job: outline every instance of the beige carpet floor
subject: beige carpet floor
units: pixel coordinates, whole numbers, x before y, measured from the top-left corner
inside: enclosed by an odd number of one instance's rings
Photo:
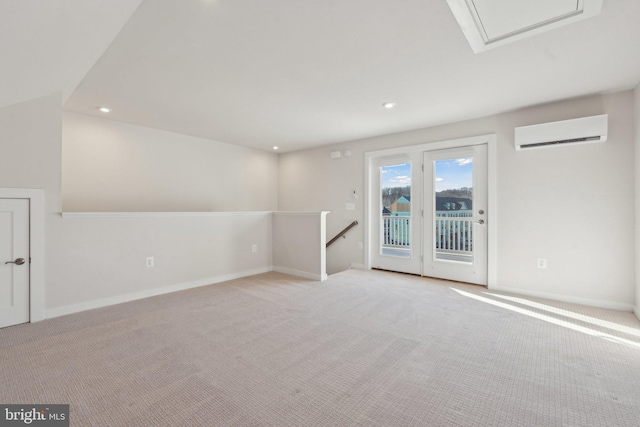
[[[0,330],[0,403],[70,403],[72,426],[593,426],[640,426],[640,323],[632,314],[492,292],[480,287],[386,272],[348,270],[322,283],[271,273]]]

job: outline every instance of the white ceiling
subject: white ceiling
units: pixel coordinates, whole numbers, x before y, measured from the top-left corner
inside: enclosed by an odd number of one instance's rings
[[[78,73],[87,73],[86,64],[99,59],[64,105],[66,110],[101,116],[96,107],[104,104],[114,109],[107,118],[267,150],[276,145],[287,151],[454,122],[566,98],[632,88],[640,81],[640,2],[636,0],[606,0],[599,16],[474,55],[445,0],[145,0],[135,11],[136,0],[42,0],[30,2],[12,0],[0,5],[1,25],[10,13],[14,33],[2,28],[0,35],[17,39],[17,57],[28,64],[11,64],[18,86],[29,79],[28,93],[44,90],[39,79],[56,44],[85,53],[75,58],[59,57],[50,80],[63,83],[64,92],[74,88]],[[111,32],[119,30],[127,13],[132,16],[108,48],[104,44]],[[381,106],[387,100],[398,103],[391,111]],[[25,96],[9,91],[9,101]],[[65,4],[63,13],[49,4]],[[24,47],[38,47],[26,56]],[[44,12],[26,4],[38,3]],[[3,86],[0,99],[4,103],[5,91]]]

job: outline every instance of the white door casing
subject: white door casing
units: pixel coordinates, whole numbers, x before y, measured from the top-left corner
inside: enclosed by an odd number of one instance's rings
[[[0,199],[0,327],[5,327],[30,321],[30,276],[29,223],[29,199]]]
[[[421,159],[424,152],[481,145],[486,147],[487,205],[485,217],[487,241],[486,284],[490,290],[497,285],[497,264],[497,208],[497,170],[496,166],[497,156],[497,142],[495,133],[478,136],[424,143],[412,146],[407,146],[380,150],[365,153],[365,259],[364,268],[376,268],[376,253],[379,249],[379,239],[376,235],[379,229],[379,189],[376,185],[378,178],[377,171],[380,160],[386,157],[398,157],[417,154]],[[427,225],[427,219],[423,217],[423,222]],[[427,229],[425,224],[422,229]],[[421,193],[420,198],[425,197]],[[422,234],[419,239],[423,240]]]

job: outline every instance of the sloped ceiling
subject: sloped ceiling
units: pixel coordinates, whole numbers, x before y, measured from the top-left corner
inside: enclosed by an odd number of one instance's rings
[[[22,47],[15,52],[5,46],[4,59],[15,54],[30,66],[11,65],[0,76],[32,83],[8,92],[9,103],[60,84],[67,95],[85,72],[86,76],[64,105],[66,110],[101,116],[95,107],[105,105],[114,109],[107,118],[267,150],[276,145],[288,151],[459,121],[566,98],[633,88],[640,79],[640,3],[636,0],[606,0],[599,16],[475,55],[445,1],[401,0],[144,0],[127,22],[139,1],[36,0],[45,11],[15,6],[27,2],[11,1],[0,6],[3,20],[17,8],[11,21]],[[104,45],[109,33],[126,23],[106,52]],[[394,110],[383,109],[383,102],[396,102]],[[50,4],[65,4],[63,13]],[[3,37],[15,33],[2,27]],[[36,49],[29,56],[23,46]],[[89,72],[87,65],[100,58]]]
[[[0,8],[0,108],[57,92],[62,92],[63,100],[67,99],[114,39],[143,0],[1,0]]]

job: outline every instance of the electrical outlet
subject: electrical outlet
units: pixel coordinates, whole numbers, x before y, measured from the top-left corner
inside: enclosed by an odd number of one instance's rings
[[[358,248],[361,250],[363,250],[363,242],[358,242]]]
[[[257,244],[253,244],[252,247],[252,253],[256,253],[258,249],[258,248]]]
[[[146,267],[154,267],[154,257],[152,256],[146,258]]]
[[[537,265],[539,269],[546,269],[547,267],[547,259],[539,258],[537,261]]]

